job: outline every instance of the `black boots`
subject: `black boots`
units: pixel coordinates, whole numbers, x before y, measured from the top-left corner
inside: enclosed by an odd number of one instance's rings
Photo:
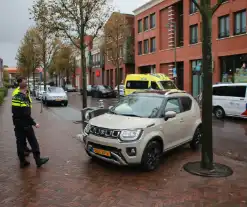
[[[38,168],[42,167],[41,166],[49,161],[49,158],[47,157],[45,158],[40,158],[36,160],[37,169]]]
[[[36,159],[36,163],[38,169],[39,168],[43,165],[49,161],[49,158],[40,158]],[[21,162],[20,163],[20,168],[22,169],[28,167],[30,164],[30,162],[26,160],[25,160]]]

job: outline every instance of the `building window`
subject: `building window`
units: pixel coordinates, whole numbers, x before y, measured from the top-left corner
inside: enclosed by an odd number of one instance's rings
[[[151,45],[150,52],[155,52],[156,50],[156,38],[154,37],[152,38],[151,39]]]
[[[144,20],[144,31],[147,31],[149,29],[148,24],[148,17],[145,17]]]
[[[246,33],[246,10],[238,12],[237,11],[234,15],[234,34],[236,35]]]
[[[229,37],[230,34],[229,29],[229,15],[227,15],[225,16],[219,17],[219,35],[218,37],[220,38]]]
[[[198,11],[197,7],[196,6],[192,1],[193,0],[190,0],[190,14],[192,14]],[[197,0],[195,1],[198,2]]]
[[[142,32],[142,19],[141,19],[139,20],[138,21],[138,33]]]
[[[153,28],[155,28],[156,24],[156,17],[155,13],[154,13],[150,15],[150,26],[151,30]]]
[[[198,43],[198,26],[196,23],[195,25],[191,25],[190,28],[190,44],[193,44]]]
[[[142,41],[141,41],[139,42],[138,43],[138,55],[142,55]]]
[[[144,54],[148,54],[149,50],[149,41],[148,40],[144,40]]]

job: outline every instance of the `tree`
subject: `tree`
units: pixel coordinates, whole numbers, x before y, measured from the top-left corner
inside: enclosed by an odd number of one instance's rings
[[[29,84],[30,73],[32,73],[33,77],[33,85],[35,85],[35,71],[38,66],[39,68],[40,62],[40,52],[38,42],[38,34],[36,28],[30,28],[26,33],[18,50],[17,57],[16,55],[17,62],[17,66],[21,73],[24,75],[28,77],[28,86]]]
[[[9,82],[9,74],[7,70],[3,70],[3,78],[4,84],[8,84]]]
[[[104,28],[105,43],[106,55],[108,61],[109,59],[111,63],[116,67],[117,71],[117,83],[116,83],[118,87],[118,98],[120,97],[119,94],[119,86],[121,82],[120,77],[120,67],[123,63],[124,57],[124,53],[126,53],[128,48],[127,40],[131,37],[132,33],[132,28],[129,26],[128,21],[125,14],[121,14],[120,12],[114,12],[111,16],[109,20],[107,22]]]
[[[46,92],[46,82],[47,72],[52,63],[53,58],[56,53],[59,49],[60,40],[59,40],[58,36],[58,32],[50,27],[49,25],[50,21],[49,17],[51,17],[51,11],[48,9],[47,4],[47,0],[35,0],[33,5],[31,9],[30,10],[31,18],[36,22],[36,26],[38,33],[38,40],[40,48],[41,54],[41,59],[40,63],[43,68],[44,78],[44,89]]]
[[[68,81],[72,71],[73,71],[73,61],[74,59],[71,46],[63,44],[63,45],[60,46],[60,49],[55,55],[51,65],[50,68],[49,72],[51,75],[55,73],[60,77],[62,75],[66,75],[67,83],[68,85]]]
[[[197,0],[191,0],[193,2],[200,12],[202,20],[202,29],[203,33],[202,44],[202,52],[203,56],[202,59],[203,81],[203,87],[202,110],[202,154],[199,171],[203,170],[203,174],[211,174],[216,172],[217,170],[213,161],[213,141],[212,118],[212,72],[213,74],[212,65],[212,18],[214,14],[224,1],[225,0],[218,0],[217,4],[212,7],[211,4],[211,0],[201,0],[199,5],[197,2]],[[221,172],[223,174],[227,172]],[[195,170],[192,169],[191,172]]]
[[[50,1],[47,6],[49,9],[51,16],[50,26],[54,29],[60,31],[64,36],[70,40],[72,44],[80,50],[81,59],[82,77],[83,89],[82,104],[83,108],[87,107],[87,95],[86,66],[85,49],[87,46],[84,37],[89,34],[93,36],[93,38],[97,36],[102,27],[109,16],[110,8],[108,5],[108,0],[71,0],[58,0],[56,1]]]

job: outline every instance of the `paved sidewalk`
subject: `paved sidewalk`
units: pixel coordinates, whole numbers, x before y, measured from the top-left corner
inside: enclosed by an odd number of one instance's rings
[[[133,207],[209,207],[242,207],[247,206],[247,164],[223,157],[215,156],[216,161],[231,166],[235,172],[231,177],[225,178],[206,178],[194,176],[189,174],[182,169],[183,164],[189,161],[193,161],[201,159],[199,153],[192,152],[187,148],[181,148],[168,154],[157,171],[149,173],[144,173],[132,168],[123,168],[100,162],[94,162],[89,159],[84,151],[81,143],[73,137],[80,132],[80,125],[73,124],[73,122],[57,116],[50,110],[44,109],[43,113],[40,113],[40,104],[34,104],[33,111],[33,116],[40,124],[42,128],[35,130],[41,146],[41,153],[50,157],[50,161],[42,168],[37,170],[32,157],[30,157],[32,165],[27,169],[20,171],[16,154],[15,140],[11,118],[10,103],[10,98],[7,98],[5,103],[0,109],[0,206],[7,207],[97,207],[122,207],[126,206]]]

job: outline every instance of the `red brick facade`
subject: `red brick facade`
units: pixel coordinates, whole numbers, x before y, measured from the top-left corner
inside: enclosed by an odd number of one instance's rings
[[[118,84],[116,82],[117,77],[117,73],[116,66],[115,66],[109,61],[107,57],[105,57],[105,67],[104,78],[104,82],[106,85],[110,85],[113,87],[114,87]],[[121,79],[124,81],[127,74],[136,72],[135,71],[134,67],[135,68],[134,64],[126,64],[124,63],[120,65],[120,75]],[[134,37],[134,16],[129,14],[122,14],[120,15],[124,15],[128,25],[132,28],[132,34]],[[114,18],[112,15],[110,18]],[[106,50],[108,49],[106,44]],[[133,46],[134,48],[134,45]]]
[[[172,69],[174,66],[174,33],[173,28],[167,28],[168,21],[175,21],[177,26],[177,42],[178,46],[176,50],[176,58],[183,69],[183,75],[182,79],[183,89],[189,92],[192,92],[192,78],[192,61],[202,59],[201,44],[201,18],[199,13],[197,12],[190,14],[190,0],[154,0],[133,11],[135,14],[135,46],[136,50],[135,55],[135,72],[140,74],[142,66],[146,66],[155,65],[155,72],[160,72],[172,76]],[[241,11],[246,11],[247,7],[247,0],[229,0],[224,3],[221,6],[214,15],[213,20],[213,32],[212,36],[213,58],[213,68],[214,66],[213,81],[217,82],[221,81],[221,69],[220,58],[226,56],[247,54],[246,15],[245,18],[245,31],[238,35],[234,34],[235,17],[235,13]],[[152,53],[138,55],[138,42],[142,42],[142,50],[144,50],[143,41],[147,39],[149,40],[149,49],[152,36],[156,38],[156,51]],[[141,20],[144,22],[144,18],[148,16],[149,22],[150,25],[150,15],[154,13],[156,16],[156,24],[154,28],[146,31],[138,32],[138,21]],[[229,35],[224,38],[219,38],[219,17],[225,16],[229,15],[228,19]],[[194,44],[191,44],[190,39],[190,25],[197,25],[197,32],[198,42]],[[182,20],[183,30],[178,24],[178,19]],[[212,6],[218,1],[212,0]],[[182,12],[177,10],[182,6]],[[178,37],[179,33],[180,33],[181,38]],[[244,21],[242,17],[242,22]]]

